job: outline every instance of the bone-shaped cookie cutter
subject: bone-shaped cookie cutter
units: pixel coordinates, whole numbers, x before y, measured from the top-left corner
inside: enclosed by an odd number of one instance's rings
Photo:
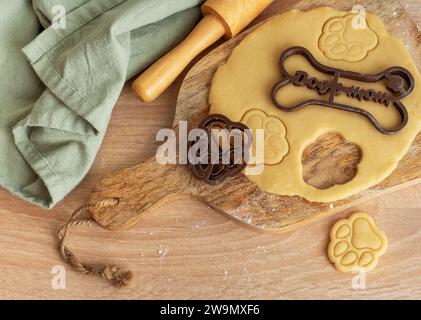
[[[275,84],[271,92],[273,104],[279,109],[283,111],[290,112],[295,111],[310,105],[318,105],[355,113],[362,115],[368,118],[378,131],[384,134],[393,134],[405,127],[409,118],[407,110],[401,100],[409,95],[413,90],[415,86],[415,82],[414,78],[410,72],[404,68],[398,66],[394,66],[376,74],[367,74],[348,71],[326,66],[318,62],[310,52],[305,48],[296,46],[291,47],[284,51],[280,58],[280,68],[282,76],[281,80]],[[351,98],[384,104],[387,108],[391,103],[397,110],[401,117],[401,122],[397,127],[388,129],[384,128],[371,113],[363,109],[353,106],[335,102],[335,97],[343,93]],[[297,86],[305,86],[310,89],[316,90],[319,95],[323,96],[329,93],[328,100],[316,99],[312,99],[298,103],[288,107],[281,104],[276,97],[278,91],[289,84]],[[325,74],[333,76],[333,80],[327,80],[321,81],[314,77],[310,77],[305,71],[297,71],[294,75],[290,75],[285,67],[285,63],[288,58],[295,55],[301,55],[310,63],[313,68]],[[372,89],[366,89],[354,86],[348,87],[339,82],[341,78],[368,83],[380,82],[385,79],[388,92],[379,92]]]

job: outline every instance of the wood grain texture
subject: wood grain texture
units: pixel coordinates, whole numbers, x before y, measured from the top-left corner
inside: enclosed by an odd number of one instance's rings
[[[344,184],[352,180],[357,173],[357,167],[361,160],[362,152],[359,146],[351,142],[347,141],[338,133],[327,133],[318,138],[313,143],[306,147],[302,154],[303,180],[308,184],[320,189],[326,189],[338,184]]]
[[[413,186],[401,191],[383,196],[293,232],[282,235],[260,232],[245,227],[194,200],[182,199],[154,211],[131,230],[117,233],[108,232],[100,228],[82,228],[71,235],[71,246],[84,260],[115,263],[133,269],[136,278],[130,288],[119,290],[111,287],[101,279],[83,276],[67,268],[66,290],[52,290],[51,285],[51,268],[63,264],[57,252],[56,234],[58,227],[66,221],[74,209],[88,201],[90,192],[98,180],[110,172],[136,165],[154,155],[156,149],[155,136],[158,129],[170,127],[174,116],[174,107],[183,76],[162,97],[149,106],[140,103],[133,92],[126,87],[115,109],[105,141],[92,169],[77,189],[51,212],[27,204],[0,189],[0,264],[2,268],[0,275],[0,298],[7,299],[27,298],[32,299],[141,299],[236,298],[245,299],[258,298],[286,299],[305,298],[401,299],[408,298],[421,299],[421,214],[421,185]],[[329,229],[335,221],[359,210],[371,212],[377,223],[389,238],[390,248],[380,260],[378,268],[367,276],[367,289],[358,291],[351,288],[352,274],[340,274],[331,266],[326,256]],[[291,6],[296,1],[278,0],[259,19],[264,19]],[[421,8],[418,0],[403,0],[408,12],[415,19],[421,18]]]
[[[145,163],[109,175],[98,183],[93,192],[90,202],[94,203],[110,198],[117,198],[121,201],[116,207],[96,209],[92,214],[99,224],[110,230],[119,230],[133,226],[139,219],[165,203],[185,195],[195,198],[216,209],[252,226],[268,231],[287,232],[319,219],[325,216],[337,213],[357,204],[393,191],[421,182],[421,136],[419,136],[411,147],[407,155],[400,163],[397,169],[383,182],[365,191],[345,199],[331,203],[319,203],[311,202],[299,197],[282,196],[264,192],[256,185],[243,176],[232,178],[217,186],[209,186],[195,179],[185,166],[158,165],[153,157]],[[177,103],[173,128],[177,129],[179,121],[187,121],[190,127],[196,127],[208,112],[208,98],[212,78],[218,67],[226,62],[232,51],[255,28],[251,28],[240,35],[220,46],[200,60],[188,73],[182,84]],[[419,35],[403,10],[399,2],[390,0],[386,3],[373,0],[365,2],[367,9],[383,18],[390,31],[399,36],[406,42],[421,45],[421,41],[416,40]],[[354,158],[345,146],[335,153],[329,152],[329,144],[336,142],[332,134],[332,142],[318,145],[327,153],[325,164],[332,165],[327,168],[322,166],[317,172],[313,170],[313,175],[322,185],[331,183],[331,172],[341,170],[338,159]],[[317,6],[317,2],[305,0],[293,7],[304,9]],[[354,1],[340,1],[340,8],[345,10],[353,7]],[[421,67],[421,52],[413,51],[417,64]],[[322,0],[325,5],[338,3],[336,0]],[[319,160],[319,155],[314,152],[314,161]],[[349,170],[355,170],[355,164]],[[341,176],[335,179],[346,179]]]

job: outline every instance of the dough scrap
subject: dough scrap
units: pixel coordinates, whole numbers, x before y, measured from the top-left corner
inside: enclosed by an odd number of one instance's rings
[[[388,244],[386,236],[379,230],[371,216],[366,213],[354,213],[349,219],[343,219],[335,223],[330,233],[330,241],[328,249],[328,255],[329,259],[337,269],[343,272],[353,272],[361,270],[370,271],[376,267],[380,256],[384,254],[387,248]]]
[[[250,34],[234,49],[226,64],[220,67],[213,78],[209,98],[210,114],[220,113],[235,121],[240,121],[247,111],[258,108],[267,115],[280,119],[286,127],[289,151],[277,165],[265,165],[263,174],[247,176],[265,191],[287,196],[300,196],[311,202],[331,202],[343,199],[374,186],[391,174],[407,151],[420,129],[421,123],[421,77],[407,49],[401,40],[390,35],[379,18],[367,12],[367,32],[374,32],[379,43],[359,62],[349,62],[348,56],[341,60],[328,59],[318,45],[322,36],[324,27],[329,20],[348,16],[349,13],[326,7],[306,11],[292,10],[273,18]],[[283,112],[272,105],[270,93],[274,84],[280,80],[279,57],[288,47],[301,46],[307,48],[320,63],[340,69],[363,73],[378,73],[392,66],[400,66],[409,70],[415,78],[415,90],[402,101],[408,110],[409,120],[405,128],[394,135],[385,135],[377,131],[367,119],[360,115],[319,106],[312,106],[293,112]],[[326,189],[318,189],[304,182],[301,160],[304,149],[319,137],[330,132],[338,132],[348,141],[359,146],[362,152],[362,158],[354,178],[345,184],[332,186]],[[396,110],[371,102],[352,100],[343,95],[337,97],[337,102],[362,107],[372,113],[384,127],[390,128],[399,124],[400,118]],[[317,97],[317,93],[311,90],[289,86],[276,97],[288,105]],[[329,77],[313,69],[305,59],[297,55],[288,59],[286,66],[289,72],[302,70],[322,80]],[[377,91],[385,91],[385,85],[381,83],[373,83],[368,86]],[[344,85],[354,85],[351,81],[344,79]],[[368,88],[366,84],[357,82],[363,88]]]

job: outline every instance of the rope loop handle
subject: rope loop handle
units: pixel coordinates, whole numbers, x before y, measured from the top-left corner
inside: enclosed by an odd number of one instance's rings
[[[67,223],[60,227],[58,234],[59,246],[59,250],[64,261],[78,271],[86,275],[99,275],[117,287],[123,287],[129,285],[133,277],[133,273],[128,270],[122,270],[117,265],[88,264],[81,262],[75,254],[66,246],[66,242],[69,236],[70,227],[85,225],[92,226],[96,224],[96,221],[92,218],[80,218],[80,215],[86,212],[91,213],[93,209],[112,207],[118,205],[119,201],[118,199],[107,199],[96,203],[84,205],[74,211]]]

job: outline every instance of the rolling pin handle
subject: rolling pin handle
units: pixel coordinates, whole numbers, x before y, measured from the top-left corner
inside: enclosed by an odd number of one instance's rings
[[[144,102],[152,102],[164,91],[165,91],[178,76],[197,55],[214,43],[224,35],[226,31],[224,24],[216,17],[211,15],[206,15],[187,38],[175,48],[145,71],[133,84],[133,88]]]

